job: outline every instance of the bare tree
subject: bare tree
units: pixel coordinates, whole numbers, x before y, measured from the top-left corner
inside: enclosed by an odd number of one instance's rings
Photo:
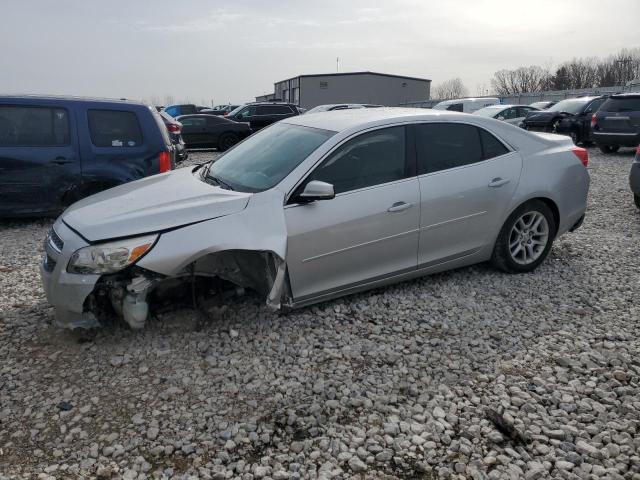
[[[526,67],[520,67],[514,70],[501,70],[495,73],[491,81],[493,88],[498,95],[505,95],[528,92],[538,92],[548,87],[550,79],[550,75],[547,70],[539,66],[530,66]]]
[[[432,93],[433,98],[443,100],[457,98],[468,96],[468,90],[460,78],[454,78],[442,82],[434,87]]]

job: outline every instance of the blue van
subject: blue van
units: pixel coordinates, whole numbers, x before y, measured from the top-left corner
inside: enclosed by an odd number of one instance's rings
[[[0,217],[56,215],[70,204],[82,198],[117,185],[151,175],[168,171],[175,167],[175,153],[167,129],[156,111],[140,103],[123,100],[90,99],[70,97],[28,96],[0,96]]]

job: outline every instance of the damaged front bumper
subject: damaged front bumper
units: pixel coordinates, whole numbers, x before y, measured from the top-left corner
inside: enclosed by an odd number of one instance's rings
[[[71,257],[76,250],[90,245],[58,218],[45,241],[45,252],[43,260],[40,266],[40,271],[43,287],[48,301],[54,308],[56,325],[65,328],[91,328],[99,326],[98,320],[92,312],[84,311],[85,300],[90,295],[99,279],[100,275],[81,275],[68,273],[66,269]]]

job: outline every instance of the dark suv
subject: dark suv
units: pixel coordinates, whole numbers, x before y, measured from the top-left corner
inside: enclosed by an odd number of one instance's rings
[[[640,145],[640,93],[625,93],[613,95],[607,99],[591,119],[592,138],[603,153],[612,153],[618,150],[621,146],[634,147]]]
[[[287,103],[263,102],[256,102],[243,105],[230,112],[226,118],[239,122],[244,122],[249,123],[251,128],[254,132],[278,121],[292,116],[299,115],[299,111],[295,105]]]
[[[75,201],[113,186],[172,169],[175,165],[175,150],[161,118],[154,109],[139,103],[125,101],[63,97],[23,96],[0,96],[0,217],[12,217],[56,214]]]

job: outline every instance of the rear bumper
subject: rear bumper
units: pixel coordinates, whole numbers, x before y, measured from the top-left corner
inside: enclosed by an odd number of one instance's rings
[[[635,195],[640,195],[640,162],[634,161],[632,164],[629,177],[629,182],[631,190]]]
[[[636,146],[640,143],[640,133],[622,133],[604,132],[592,131],[591,135],[594,142],[599,145],[615,145],[631,147]]]

